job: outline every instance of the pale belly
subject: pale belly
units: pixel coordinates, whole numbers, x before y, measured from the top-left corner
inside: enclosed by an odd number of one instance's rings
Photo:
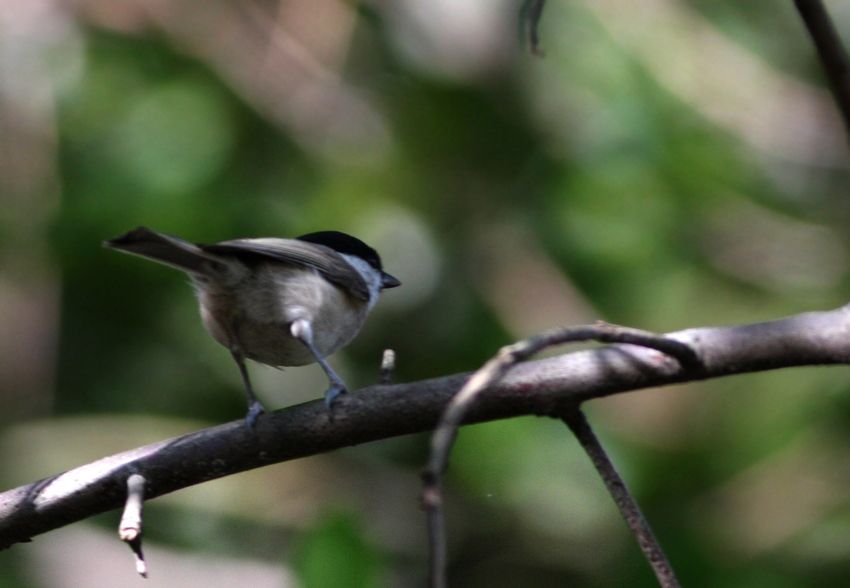
[[[274,366],[298,366],[313,363],[317,361],[305,344],[291,336],[289,323],[278,324],[249,322],[242,322],[238,331],[238,337],[245,356],[255,361]],[[350,341],[334,337],[329,337],[323,332],[314,332],[314,345],[323,358],[333,353]]]
[[[234,342],[245,357],[271,366],[296,366],[309,364],[316,361],[307,346],[291,335],[290,326],[295,319],[307,319],[312,325],[314,347],[325,358],[352,340],[364,322],[367,312],[365,303],[354,299],[310,270],[293,268],[289,273],[281,270],[280,266],[273,266],[275,280],[260,272],[253,281],[259,280],[263,287],[257,287],[257,283],[241,284],[237,288],[213,293],[199,290],[198,295],[203,323],[210,334],[225,347],[232,348]],[[299,275],[294,289],[291,272]]]

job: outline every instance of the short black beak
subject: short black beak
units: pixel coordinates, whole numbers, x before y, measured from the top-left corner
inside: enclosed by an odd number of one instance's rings
[[[382,289],[394,288],[400,286],[401,282],[393,276],[385,272],[382,272],[381,279],[381,285]]]

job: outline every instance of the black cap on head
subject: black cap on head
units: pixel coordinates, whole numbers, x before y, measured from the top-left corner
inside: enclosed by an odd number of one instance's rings
[[[354,255],[364,260],[381,274],[381,288],[386,289],[401,286],[400,280],[383,271],[380,256],[374,249],[359,239],[343,232],[335,231],[321,231],[298,236],[296,239],[326,246],[342,254]]]
[[[335,231],[321,231],[305,234],[295,238],[299,240],[323,245],[343,254],[353,255],[361,258],[377,270],[382,270],[382,264],[379,254],[371,247],[359,239],[343,232]]]

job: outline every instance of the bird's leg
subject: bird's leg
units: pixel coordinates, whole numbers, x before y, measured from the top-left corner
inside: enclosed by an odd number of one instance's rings
[[[265,412],[264,407],[257,398],[253,391],[246,366],[244,357],[237,346],[231,346],[231,353],[239,368],[243,383],[248,405],[248,410],[245,419],[246,425],[250,428],[254,428],[259,415]]]
[[[312,327],[309,321],[305,319],[298,319],[293,321],[290,327],[290,331],[292,335],[307,347],[326,374],[329,380],[329,387],[326,392],[324,398],[327,409],[331,413],[333,403],[337,397],[347,391],[346,386],[342,379],[333,369],[315,347],[313,341]]]

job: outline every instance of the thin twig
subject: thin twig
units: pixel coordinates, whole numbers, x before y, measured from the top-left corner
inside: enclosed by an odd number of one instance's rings
[[[546,0],[527,0],[523,9],[523,18],[526,23],[528,36],[529,48],[532,54],[539,57],[543,57],[543,52],[540,45],[539,30],[539,26]]]
[[[794,0],[795,5],[814,43],[835,100],[843,118],[848,135],[850,138],[850,60],[838,34],[822,1],[818,0]]]
[[[386,349],[383,353],[379,376],[379,384],[384,385],[388,385],[392,384],[393,380],[396,363],[396,355],[393,349]]]
[[[672,567],[652,531],[639,506],[608,456],[581,410],[576,408],[566,412],[562,418],[588,455],[637,541],[639,546],[662,588],[679,588],[679,584]]]
[[[442,514],[442,483],[439,476],[434,477],[426,470],[423,474],[422,504],[427,516],[429,547],[429,587],[434,588],[447,588],[447,552],[445,518]]]
[[[129,476],[127,480],[127,496],[123,513],[119,525],[119,538],[129,545],[135,556],[137,573],[144,578],[147,578],[147,568],[142,549],[142,515],[146,480],[142,475],[135,473]]]
[[[447,406],[432,436],[428,463],[422,475],[423,483],[422,503],[427,515],[431,548],[430,571],[431,587],[438,588],[446,587],[446,554],[445,525],[442,506],[442,475],[447,466],[449,454],[459,427],[478,396],[489,387],[500,380],[514,365],[534,355],[545,348],[570,342],[595,341],[610,343],[629,343],[658,350],[677,359],[683,368],[695,370],[702,366],[695,351],[685,343],[646,331],[613,325],[600,322],[596,324],[555,329],[502,348],[495,357],[491,359],[471,377]]]

